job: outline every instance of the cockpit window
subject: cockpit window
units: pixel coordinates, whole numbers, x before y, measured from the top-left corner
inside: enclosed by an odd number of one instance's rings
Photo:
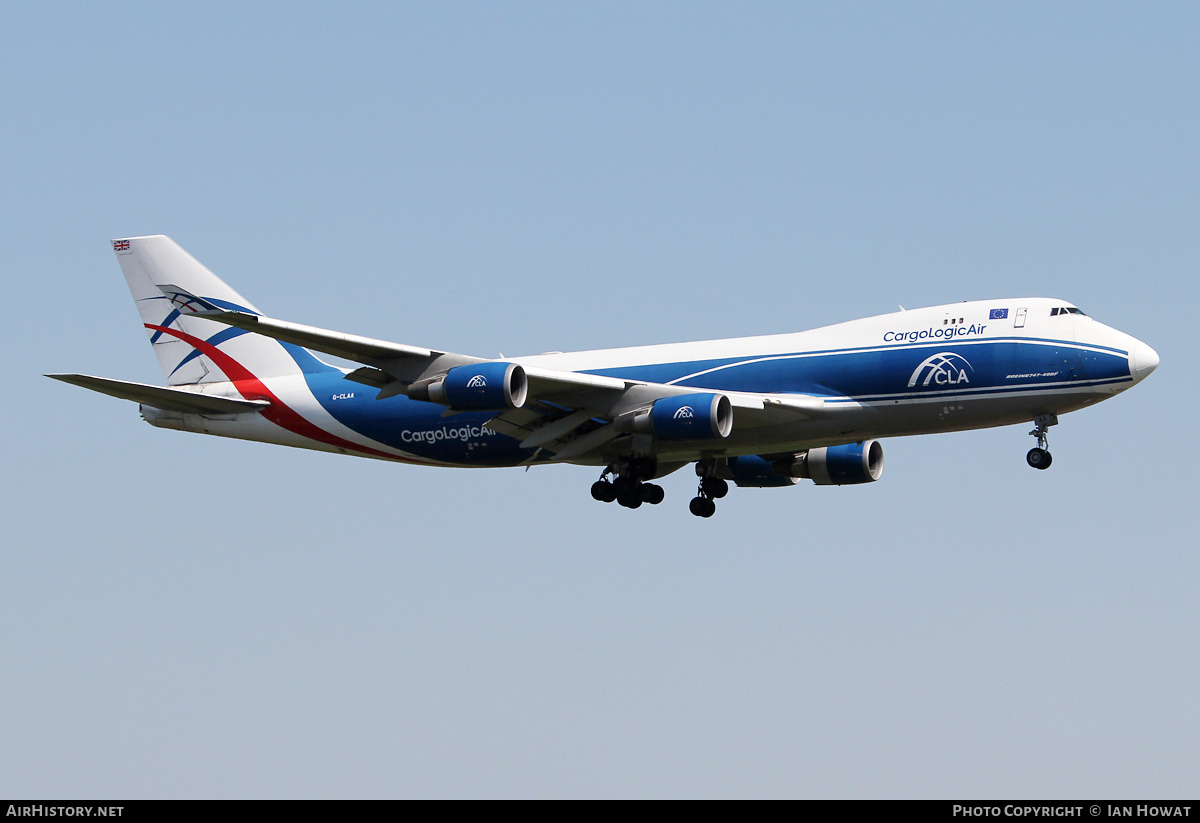
[[[1075,314],[1083,316],[1089,316],[1080,309],[1073,307],[1055,307],[1051,309],[1051,316],[1055,316],[1071,314]]]

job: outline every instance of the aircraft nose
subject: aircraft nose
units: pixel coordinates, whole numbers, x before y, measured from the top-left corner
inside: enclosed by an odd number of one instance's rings
[[[1159,357],[1155,350],[1138,340],[1131,350],[1129,358],[1131,373],[1136,381],[1141,381],[1151,374],[1159,364]]]

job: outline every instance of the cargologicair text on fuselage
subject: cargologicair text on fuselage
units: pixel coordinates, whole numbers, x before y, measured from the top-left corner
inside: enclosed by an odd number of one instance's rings
[[[945,341],[963,338],[982,336],[987,326],[983,324],[972,324],[968,326],[954,325],[932,327],[916,330],[897,331],[889,330],[883,334],[883,342],[887,343],[900,342],[917,342],[927,340]]]

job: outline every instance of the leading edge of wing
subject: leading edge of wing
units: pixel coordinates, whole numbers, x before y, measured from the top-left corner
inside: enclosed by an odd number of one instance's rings
[[[434,368],[447,369],[456,365],[491,362],[487,359],[396,343],[279,320],[249,313],[217,309],[197,300],[203,308],[189,312],[210,320],[335,356],[377,367],[403,383],[413,382],[418,374],[426,374]],[[566,400],[573,395],[592,395],[591,400],[605,399],[596,405],[599,416],[606,417],[662,397],[696,393],[717,393],[727,395],[734,407],[751,411],[771,410],[804,416],[818,416],[829,410],[826,399],[815,395],[750,393],[636,381],[587,373],[532,366],[522,366],[530,382],[530,399]],[[405,361],[421,363],[425,368],[396,368]],[[585,402],[571,405],[578,410],[593,405]],[[365,374],[363,382],[373,382]]]
[[[159,288],[181,312],[326,354],[364,364],[370,368],[358,370],[347,375],[348,379],[383,388],[394,382],[393,390],[380,396],[389,396],[398,390],[431,374],[462,365],[487,362],[485,359],[402,344],[269,318],[261,315],[224,308],[172,286]]]
[[[400,358],[412,358],[427,359],[443,353],[429,349],[401,344],[299,324],[233,311],[195,312],[197,316],[289,343],[358,362],[374,364]]]

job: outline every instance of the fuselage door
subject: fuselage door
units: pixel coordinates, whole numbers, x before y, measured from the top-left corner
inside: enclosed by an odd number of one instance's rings
[[[1014,321],[1014,328],[1024,328],[1027,314],[1027,308],[1018,308],[1016,311]]]

